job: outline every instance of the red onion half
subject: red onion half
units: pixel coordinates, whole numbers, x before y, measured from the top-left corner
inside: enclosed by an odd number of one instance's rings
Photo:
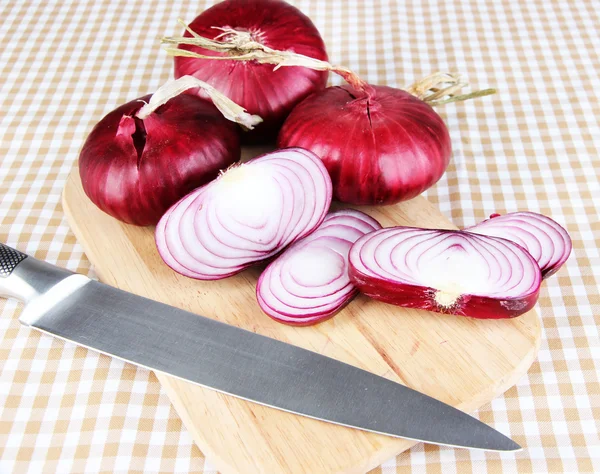
[[[359,292],[348,278],[348,253],[353,243],[360,237],[382,227],[376,220],[359,211],[347,209],[329,213],[318,229],[306,237],[289,246],[261,275],[257,285],[257,297],[260,307],[267,315],[280,322],[293,325],[308,325],[323,321],[333,316]]]
[[[91,201],[108,214],[124,222],[142,226],[155,224],[170,206],[193,189],[214,179],[220,171],[240,159],[239,131],[234,121],[251,128],[260,121],[260,117],[250,116],[238,106],[212,88],[193,78],[185,77],[168,83],[152,94],[130,101],[106,115],[93,129],[85,141],[79,157],[79,170],[84,191]],[[179,93],[191,87],[204,87],[211,96],[213,103],[195,96]]]
[[[395,227],[380,230],[364,236],[355,243],[349,254],[350,279],[360,291],[375,299],[401,306],[485,319],[509,318],[518,316],[530,310],[536,304],[542,279],[540,270],[534,258],[521,247],[507,240],[459,231],[422,229],[409,227]]]
[[[505,215],[493,214],[486,220],[474,226],[464,229],[469,232],[508,239],[522,246],[535,258],[541,270],[544,279],[556,273],[568,258],[572,249],[572,242],[566,230],[556,222],[550,218],[537,213],[524,211],[511,213]]]
[[[265,122],[248,135],[254,141],[263,141],[275,138],[284,120],[295,105],[312,93],[325,87],[328,75],[328,71],[315,71],[301,67],[283,68],[274,72],[272,66],[258,62],[251,55],[246,57],[253,43],[283,51],[289,51],[327,61],[325,45],[318,31],[310,19],[295,7],[281,0],[226,0],[207,9],[190,23],[178,47],[167,50],[175,56],[175,76],[192,75],[212,85],[253,114],[259,114]],[[235,47],[214,51],[196,45],[184,44],[185,39],[199,36],[209,39],[227,40],[231,33],[237,34],[244,42],[237,41]],[[225,60],[217,62],[201,56],[220,57]],[[241,57],[243,61],[229,60],[228,56]]]
[[[321,161],[309,151],[294,148],[275,151],[229,169],[214,181],[192,192],[169,209],[159,222],[156,231],[156,244],[161,257],[173,270],[190,277],[203,280],[214,280],[224,278],[239,272],[254,263],[271,257],[293,242],[309,234],[322,223],[331,203],[331,181]]]

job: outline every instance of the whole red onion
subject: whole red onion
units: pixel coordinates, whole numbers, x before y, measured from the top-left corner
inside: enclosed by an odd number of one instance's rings
[[[317,71],[301,67],[283,68],[274,72],[271,65],[259,63],[251,58],[247,61],[229,60],[218,61],[195,57],[175,57],[174,76],[192,75],[212,85],[251,113],[260,115],[265,122],[246,135],[250,141],[264,141],[275,138],[282,123],[295,105],[312,93],[325,87],[328,75],[328,71]],[[227,40],[227,33],[223,29],[247,34],[247,40],[278,50],[289,51],[327,61],[324,42],[311,20],[295,7],[281,0],[226,0],[206,10],[193,20],[185,34],[188,38],[192,36],[190,30],[203,37],[213,39],[217,37]],[[241,47],[225,52],[216,52],[196,46],[179,44],[179,48],[208,56],[242,55],[247,51]]]
[[[110,112],[92,130],[84,144],[79,157],[79,170],[85,194],[104,212],[124,222],[142,226],[155,224],[170,206],[192,190],[214,179],[220,171],[240,159],[239,127],[230,120],[236,120],[250,127],[260,118],[250,117],[226,98],[219,97],[218,92],[208,88],[216,104],[192,95],[184,94],[173,96],[190,87],[198,87],[200,82],[192,78],[184,78],[167,84],[153,95],[148,95],[131,101]]]
[[[327,88],[309,97],[296,107],[285,122],[278,137],[278,146],[283,147],[296,146],[311,150],[322,159],[332,178],[335,199],[356,205],[375,204],[391,204],[417,196],[437,182],[446,170],[451,156],[451,145],[449,133],[441,117],[424,101],[403,90],[382,86],[368,86],[367,93],[360,92],[349,86]]]

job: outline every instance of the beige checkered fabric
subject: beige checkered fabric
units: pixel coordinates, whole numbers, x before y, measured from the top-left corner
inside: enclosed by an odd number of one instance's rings
[[[494,86],[500,91],[495,97],[440,108],[453,138],[454,156],[447,174],[426,196],[459,226],[471,225],[492,213],[527,209],[547,214],[565,225],[573,237],[574,251],[565,268],[544,284],[539,305],[544,330],[539,358],[518,385],[476,413],[481,420],[510,435],[526,448],[520,453],[495,454],[420,445],[381,466],[376,472],[452,473],[545,472],[600,472],[599,314],[600,234],[600,134],[599,119],[600,21],[598,0],[379,0],[300,0],[293,2],[313,19],[325,37],[332,62],[349,66],[371,82],[401,87],[434,70],[462,72],[479,88]],[[0,240],[49,262],[93,276],[93,271],[65,221],[59,200],[63,184],[92,125],[119,104],[152,91],[171,76],[171,59],[157,46],[160,35],[178,33],[177,17],[190,20],[208,5],[207,1],[139,0],[1,0],[0,5],[1,56],[0,95]],[[15,302],[0,300],[0,473],[216,472],[212,463],[195,446],[152,373],[20,327],[17,320],[20,309]]]

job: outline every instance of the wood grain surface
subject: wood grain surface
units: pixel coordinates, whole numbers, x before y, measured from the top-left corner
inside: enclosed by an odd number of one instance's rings
[[[257,266],[228,279],[214,282],[200,282],[179,275],[165,265],[154,247],[153,228],[141,228],[124,224],[98,210],[84,194],[76,167],[69,177],[63,193],[63,207],[71,227],[102,281],[118,288],[303,347],[357,366],[411,387],[468,412],[475,410],[512,386],[528,369],[536,357],[540,339],[540,322],[535,310],[513,320],[479,320],[395,307],[359,296],[332,319],[316,326],[296,328],[278,324],[262,313],[255,300],[255,284],[262,268]],[[365,432],[298,416],[248,402],[179,380],[162,373],[155,373],[199,448],[215,463],[221,473],[363,473],[412,446],[414,442]],[[418,197],[410,201],[387,207],[361,208],[386,226],[405,225],[437,228],[455,228],[452,224],[424,198]]]

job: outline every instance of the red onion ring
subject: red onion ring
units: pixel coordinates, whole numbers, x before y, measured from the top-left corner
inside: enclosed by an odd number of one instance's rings
[[[458,231],[424,229],[408,227],[392,227],[373,232],[360,238],[353,246],[349,255],[350,279],[360,291],[373,298],[396,305],[485,319],[516,317],[530,310],[536,304],[541,282],[541,272],[533,257],[521,247],[507,240]]]
[[[568,233],[563,227],[550,218],[537,213],[525,211],[510,213],[505,215],[493,214],[489,218],[474,226],[463,229],[469,232],[508,239],[520,245],[528,251],[537,262],[545,279],[557,272],[569,257],[572,249],[572,243]]]
[[[156,244],[161,257],[173,270],[190,277],[203,280],[221,279],[239,272],[254,263],[271,257],[293,242],[309,234],[322,223],[330,204],[332,193],[331,181],[322,162],[311,152],[296,148],[290,148],[273,152],[251,160],[244,164],[230,168],[214,181],[190,193],[169,209],[159,222],[156,231]]]
[[[348,209],[329,213],[319,228],[303,239],[297,241],[283,252],[276,260],[272,262],[260,276],[257,286],[257,299],[261,308],[267,315],[280,322],[293,325],[308,325],[323,321],[333,316],[359,292],[348,278],[348,253],[353,243],[365,234],[381,228],[380,224],[374,219],[359,211]]]

